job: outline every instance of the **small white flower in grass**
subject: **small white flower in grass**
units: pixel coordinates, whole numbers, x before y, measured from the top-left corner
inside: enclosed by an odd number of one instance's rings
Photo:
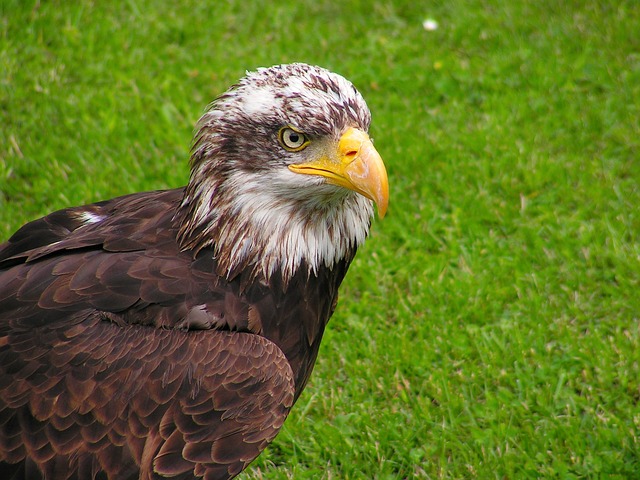
[[[437,30],[439,25],[437,21],[431,18],[428,18],[424,20],[422,24],[424,29],[427,31],[433,31]]]

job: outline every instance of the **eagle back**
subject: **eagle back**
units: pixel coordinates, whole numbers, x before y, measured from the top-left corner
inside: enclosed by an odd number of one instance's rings
[[[252,277],[242,271],[231,280],[219,275],[212,248],[200,249],[194,257],[194,251],[181,251],[176,240],[177,229],[173,222],[173,214],[181,198],[182,189],[130,195],[86,206],[61,210],[27,224],[15,233],[0,249],[0,334],[17,329],[43,328],[61,322],[78,322],[97,313],[103,320],[120,325],[137,325],[155,328],[186,330],[210,329],[249,332],[266,337],[278,346],[289,361],[294,374],[297,398],[307,381],[316,358],[324,328],[335,308],[339,287],[351,258],[313,273],[303,266],[285,285],[277,273],[268,279]]]

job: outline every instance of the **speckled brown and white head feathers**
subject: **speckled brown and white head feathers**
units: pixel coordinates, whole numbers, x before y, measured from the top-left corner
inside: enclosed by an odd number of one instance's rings
[[[195,153],[202,147],[206,147],[206,137],[211,134],[222,133],[233,133],[237,127],[250,133],[262,135],[276,132],[284,125],[292,126],[314,137],[332,136],[336,139],[348,126],[355,126],[367,132],[372,118],[363,98],[351,83],[343,77],[322,68],[298,63],[259,69],[255,72],[250,72],[235,85],[213,102],[210,109],[201,119],[199,123],[200,130],[196,138]]]
[[[215,101],[199,122],[191,157],[191,176],[181,207],[180,241],[183,248],[198,250],[212,245],[224,274],[231,276],[249,266],[266,278],[278,270],[287,281],[303,263],[313,272],[320,266],[332,267],[336,261],[352,256],[367,235],[373,211],[373,202],[354,192],[328,183],[321,177],[296,174],[287,169],[290,164],[305,162],[331,142],[335,143],[346,129],[352,126],[368,132],[371,116],[363,98],[351,83],[339,75],[318,67],[301,64],[291,64],[259,69],[247,75]],[[292,127],[306,135],[311,141],[309,147],[299,152],[286,151],[277,140],[282,127]]]

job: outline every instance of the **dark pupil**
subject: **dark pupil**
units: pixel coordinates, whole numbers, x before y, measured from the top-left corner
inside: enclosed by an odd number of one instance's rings
[[[300,138],[298,133],[290,133],[289,138],[290,142],[294,144],[298,143]]]

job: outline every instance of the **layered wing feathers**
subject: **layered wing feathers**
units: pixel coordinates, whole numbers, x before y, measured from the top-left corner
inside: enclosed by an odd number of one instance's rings
[[[283,351],[269,339],[258,335],[280,301],[269,297],[267,287],[258,287],[253,294],[244,294],[238,284],[228,285],[215,274],[215,261],[210,251],[201,251],[196,259],[178,248],[171,219],[181,191],[169,191],[123,197],[91,206],[60,211],[24,226],[0,250],[0,469],[6,478],[38,478],[40,470],[46,478],[157,478],[160,474],[174,478],[232,478],[254,459],[279,430],[296,396],[294,373]]]
[[[26,331],[17,330],[5,337],[0,352],[1,376],[12,380],[0,386],[0,448],[4,462],[34,461],[53,478],[94,478],[81,474],[82,470],[106,473],[110,479],[157,478],[161,475],[192,479],[196,470],[207,478],[230,478],[239,472],[264,449],[280,428],[293,402],[294,389],[292,372],[282,352],[271,341],[252,334],[225,331],[187,332],[113,325],[93,315],[70,328],[60,325],[49,328],[46,334],[35,336]],[[66,466],[67,476],[59,474],[62,465]]]

